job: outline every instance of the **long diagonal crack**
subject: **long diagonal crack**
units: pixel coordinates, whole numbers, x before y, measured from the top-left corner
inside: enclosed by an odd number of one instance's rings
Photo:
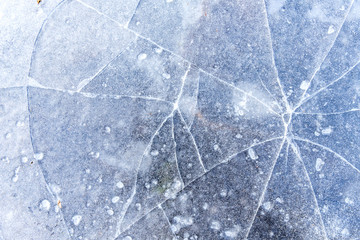
[[[174,150],[175,160],[177,172],[181,181],[181,183],[182,187],[180,188],[184,188],[184,184],[185,185],[181,174],[179,168],[178,160],[177,155],[176,149],[177,145],[176,140],[175,142],[174,125],[174,121],[172,116],[172,137],[174,141],[175,147],[174,145]]]
[[[321,144],[314,142],[310,140],[294,136],[294,139],[300,141],[308,143],[322,148],[327,151],[332,153],[337,157],[343,161],[352,168],[359,173],[360,173],[360,170],[357,168],[342,156],[335,151]]]
[[[197,156],[201,166],[202,166],[203,171],[206,172],[206,170],[203,163],[199,150],[194,137],[186,123],[184,119],[180,110],[178,110],[181,120],[184,124],[186,128],[188,133],[189,133],[192,140],[193,145],[194,144],[197,154]]]
[[[354,0],[352,0],[350,4],[342,22],[335,36],[333,41],[328,50],[321,61],[318,65],[311,77],[308,84],[307,85],[306,89],[305,89],[300,98],[299,103],[300,103],[303,101],[306,94],[311,85],[313,80],[317,73],[320,69],[322,65],[326,59],[328,55],[332,49],[335,43],[338,38],[340,32],[349,14],[351,9],[354,2]]]
[[[138,8],[139,8],[140,4],[140,2],[143,0],[139,0],[133,12],[133,13],[125,25],[126,29],[134,17]]]
[[[337,82],[341,80],[350,72],[360,63],[360,58],[355,64],[346,71],[339,77],[323,87],[316,91],[311,95],[305,98],[300,102],[299,103],[293,110],[293,112],[294,112],[305,103],[314,97],[321,92]]]
[[[271,51],[272,64],[273,64],[276,75],[277,83],[280,89],[286,108],[287,112],[291,112],[291,108],[288,102],[288,100],[284,91],[284,89],[281,83],[278,75],[278,71],[276,65],[274,51],[273,46],[273,42],[270,29],[269,20],[265,0],[263,0],[263,2],[265,10],[265,18],[269,36]]]
[[[161,205],[158,205],[158,207],[162,212],[169,226],[169,228],[173,235],[173,237],[177,237],[176,236],[171,227],[171,224],[169,219]]]
[[[31,115],[30,108],[29,99],[29,95],[28,88],[26,88],[27,100],[28,119],[29,131],[30,140],[33,153],[34,155],[34,146],[32,134],[30,124],[30,119]],[[38,168],[40,171],[42,179],[43,179],[47,189],[50,194],[55,202],[58,200],[55,195],[52,191],[50,187],[45,178],[43,171],[39,165]],[[59,212],[62,220],[66,229],[66,232],[70,240],[71,238],[72,240],[69,229],[66,222],[61,208],[59,208]]]
[[[294,142],[291,142],[291,147],[296,156],[300,159],[302,165],[305,172],[306,178],[306,179],[309,183],[312,194],[315,202],[316,210],[316,211],[319,216],[321,224],[322,231],[324,236],[326,240],[328,239],[325,226],[324,223],[318,203],[316,195],[310,178],[306,167],[304,162],[301,156],[299,148],[297,146],[296,147]]]
[[[246,233],[245,238],[246,239],[247,239],[249,235],[253,225],[258,212],[263,201],[265,197],[266,191],[267,193],[268,186],[273,174],[273,172],[277,163],[279,157],[284,144],[286,140],[286,137],[284,136],[283,135],[282,140],[278,152],[274,160],[274,162],[270,170],[270,172],[268,177],[266,180],[263,192],[261,194],[258,203],[258,205],[254,214],[251,219],[250,225]]]
[[[113,58],[106,64],[96,73],[92,76],[88,78],[83,80],[78,84],[77,88],[77,92],[79,92],[87,85],[91,82],[107,68],[110,64],[127,50],[132,43],[136,41],[137,37],[136,36],[135,40],[129,42],[127,46],[118,54]]]

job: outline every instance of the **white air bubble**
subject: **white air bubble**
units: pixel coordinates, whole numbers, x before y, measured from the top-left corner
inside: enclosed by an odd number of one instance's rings
[[[153,156],[157,156],[159,153],[159,151],[157,150],[153,150],[153,152],[152,150],[150,154]]]
[[[163,73],[162,76],[166,79],[170,79],[171,75],[167,73]]]
[[[120,189],[122,189],[124,186],[123,182],[119,181],[118,183],[117,181],[116,187]]]
[[[251,159],[254,160],[258,159],[258,156],[257,156],[255,151],[253,150],[255,149],[249,148],[248,151],[248,153]]]
[[[335,32],[335,29],[333,25],[331,25],[330,27],[329,25],[328,32],[326,33],[331,34]]]
[[[138,60],[142,61],[143,60],[147,58],[147,54],[143,53],[142,53],[138,55]]]
[[[105,132],[109,134],[110,132],[111,134],[111,128],[107,126],[105,128]]]
[[[317,158],[316,161],[316,166],[315,164],[316,171],[321,171],[321,170],[325,163],[321,158]]]
[[[114,196],[116,197],[113,197],[111,201],[113,202],[111,203],[115,203],[114,204],[118,202],[120,199],[120,197],[118,196]]]
[[[111,209],[108,209],[110,210],[107,210],[107,212],[111,217],[114,213],[115,212]]]
[[[159,54],[163,52],[163,49],[161,48],[157,48],[156,47],[155,52]]]
[[[82,219],[82,216],[78,215],[76,215],[72,217],[72,221],[75,226],[78,226],[80,223]]]
[[[45,199],[46,200],[43,200],[40,204],[40,208],[46,211],[49,211],[51,206],[51,205],[49,201]]]
[[[302,81],[300,85],[300,89],[305,91],[309,86],[310,83],[307,81]]]
[[[42,160],[44,157],[44,155],[41,151],[40,153],[36,153],[34,154],[34,158],[37,160]]]
[[[328,127],[326,128],[321,131],[322,135],[330,135],[332,132],[333,131],[331,127]]]
[[[21,161],[24,163],[28,162],[28,158],[26,156],[22,156],[24,157],[21,157]]]
[[[215,220],[211,222],[210,227],[211,229],[216,230],[220,230],[221,229],[221,225],[219,221],[215,221]]]
[[[271,210],[272,206],[271,202],[266,202],[263,204],[263,208],[267,211]]]

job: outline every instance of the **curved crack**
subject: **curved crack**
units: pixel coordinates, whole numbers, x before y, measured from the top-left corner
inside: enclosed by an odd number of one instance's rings
[[[46,24],[52,14],[64,3],[69,0],[64,0],[59,3],[59,4],[55,6],[55,8],[51,11],[43,22],[41,26],[35,39],[30,61],[28,75],[30,77],[31,68],[34,58],[35,49],[37,45],[39,38],[40,35],[43,29],[43,28]]]
[[[33,153],[34,155],[34,146],[33,141],[30,124],[30,120],[31,114],[30,110],[29,97],[28,86],[26,89],[27,101],[28,119],[29,129],[29,133],[31,145]],[[58,200],[52,191],[44,176],[43,171],[39,165],[38,168],[39,169],[45,184],[48,191],[51,195],[53,199],[53,200],[57,201]],[[59,212],[65,227],[66,231],[70,240],[71,238],[72,240],[69,229],[66,222],[63,214],[61,208],[59,208]]]
[[[266,5],[265,0],[263,0],[263,2],[265,10],[265,16],[266,24],[268,31],[270,43],[271,48],[271,52],[272,64],[273,64],[276,75],[277,83],[279,86],[287,112],[289,112],[291,111],[291,107],[290,106],[283,87],[281,83],[278,75],[278,71],[276,65],[274,53],[273,47],[273,43],[271,34],[269,22]]]

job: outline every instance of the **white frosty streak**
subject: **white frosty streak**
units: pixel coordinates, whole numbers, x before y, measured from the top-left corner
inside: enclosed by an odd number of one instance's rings
[[[177,144],[175,140],[174,131],[174,122],[172,117],[172,137],[174,140],[175,145],[174,147],[174,151],[176,166],[179,177],[181,181],[181,188],[185,187],[184,186],[184,182],[180,172],[178,162],[176,150],[176,146]]]
[[[278,76],[278,71],[276,65],[274,54],[272,36],[271,38],[271,33],[269,24],[268,15],[266,7],[265,0],[263,0],[263,4],[265,9],[265,18],[266,24],[268,31],[270,41],[271,51],[272,64],[273,64],[276,74],[277,83],[279,86],[283,100],[285,104],[287,112],[291,112],[291,108],[289,104],[283,87]],[[283,0],[272,1],[276,7],[274,8],[281,8],[280,4],[281,5],[283,5]],[[270,6],[270,12],[272,8],[273,10],[275,9],[271,7],[272,4]]]
[[[313,80],[317,73],[320,69],[323,63],[327,57],[334,45],[345,22],[349,14],[351,9],[354,2],[354,0],[352,0],[344,17],[343,21],[342,21],[340,26],[337,31],[333,41],[328,50],[319,64],[312,75],[306,87],[305,88],[303,93],[300,98],[299,102],[300,106],[305,98],[307,92],[310,87]],[[329,27],[329,31],[328,33],[330,34],[334,32],[334,29],[331,30]],[[295,110],[297,108],[296,106]]]
[[[322,231],[326,240],[328,239],[325,226],[322,217],[321,212],[319,208],[318,202],[316,196],[313,186],[304,162],[300,154],[300,152],[297,146],[296,147],[292,141],[291,143],[291,147],[296,156],[300,159],[306,176],[307,181],[309,182],[313,197],[314,197],[314,199],[316,207],[316,211],[320,218],[321,225]]]
[[[45,178],[43,171],[40,167],[38,167],[40,174],[41,172],[41,177],[43,180],[48,191],[51,195],[52,197],[55,201],[59,201],[51,189],[48,183]],[[71,239],[71,236],[68,228],[63,214],[61,208],[59,208],[59,213],[61,218],[64,223],[64,226],[66,230],[66,234],[67,234],[69,239]],[[26,91],[27,97],[28,122],[28,126],[30,126],[30,119],[31,115],[30,113],[29,96],[29,92],[27,87],[27,93]],[[32,151],[34,152],[34,148],[30,127],[28,127],[30,138]]]
[[[277,154],[275,158],[268,177],[266,180],[263,192],[261,194],[258,203],[258,205],[254,214],[251,219],[250,225],[246,232],[245,238],[243,239],[247,239],[252,227],[258,212],[261,205],[264,199],[266,191],[274,170],[279,157],[284,144],[286,140],[286,137],[284,136],[281,143]]]
[[[200,164],[204,172],[206,172],[206,170],[203,163],[201,156],[199,152],[198,147],[192,133],[191,132],[184,119],[180,110],[178,110],[181,120],[184,124],[187,129],[187,131],[189,134],[192,140],[192,142],[194,145],[196,150],[197,156],[200,162]]]
[[[343,157],[339,154],[333,150],[321,144],[311,141],[307,139],[305,139],[298,137],[294,137],[294,139],[300,141],[308,143],[322,148],[327,151],[332,153],[343,161],[352,168],[359,173],[360,173],[360,170],[353,165]]]
[[[353,112],[357,112],[360,111],[360,109],[354,108],[346,111],[334,112],[329,113],[313,112],[294,112],[294,114],[303,115],[324,115],[322,116],[331,115],[339,115]]]

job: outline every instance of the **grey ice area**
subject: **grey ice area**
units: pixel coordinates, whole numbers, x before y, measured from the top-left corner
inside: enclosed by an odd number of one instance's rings
[[[0,1],[0,240],[175,240],[291,239],[320,240],[359,240],[360,234],[360,0],[242,0],[110,0],[104,1],[80,0]]]

